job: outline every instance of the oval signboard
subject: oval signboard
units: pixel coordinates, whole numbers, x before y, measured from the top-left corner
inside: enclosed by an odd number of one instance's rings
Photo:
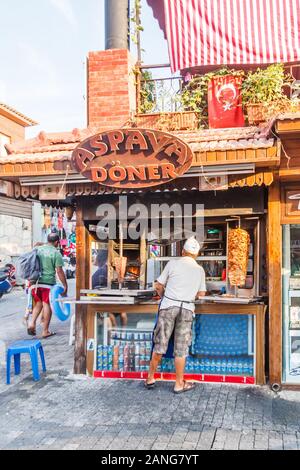
[[[143,188],[163,184],[183,175],[190,168],[193,158],[193,152],[187,144],[173,135],[164,132],[144,129],[118,129],[99,133],[85,140],[76,147],[72,154],[72,163],[75,169],[88,179],[103,185],[119,188]]]

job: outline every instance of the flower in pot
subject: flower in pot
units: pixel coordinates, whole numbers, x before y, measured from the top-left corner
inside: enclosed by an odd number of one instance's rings
[[[276,114],[286,111],[288,109],[290,101],[284,93],[284,87],[290,86],[293,79],[289,74],[285,73],[284,66],[283,64],[273,64],[265,69],[258,68],[255,72],[250,71],[242,84],[242,100],[247,112],[249,125],[256,124],[266,121]]]

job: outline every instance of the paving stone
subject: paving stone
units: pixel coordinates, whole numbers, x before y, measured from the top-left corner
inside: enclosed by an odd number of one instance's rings
[[[283,449],[286,450],[298,450],[297,439],[296,433],[292,434],[283,434]]]
[[[196,445],[200,438],[201,432],[195,431],[190,430],[187,434],[185,439],[187,442],[196,443]]]
[[[255,434],[254,449],[257,450],[267,450],[269,445],[269,438],[268,433],[263,432],[259,431],[256,431]]]
[[[218,429],[216,433],[214,442],[213,443],[213,447],[211,447],[215,450],[220,450],[224,449],[226,438],[227,440],[227,431],[222,429]]]
[[[227,430],[227,433],[224,448],[226,450],[238,450],[239,446],[240,439],[241,437],[241,433],[238,431]]]
[[[273,431],[270,431],[269,434],[269,445],[268,449],[271,450],[282,450],[283,448],[283,437],[281,433]]]
[[[247,431],[243,431],[241,434],[240,442],[239,445],[239,449],[242,450],[253,450],[254,448],[255,432],[251,431],[245,432]]]
[[[275,395],[266,387],[220,384],[200,384],[192,393],[175,396],[172,392],[173,383],[160,383],[150,394],[144,388],[142,382],[94,379],[84,376],[74,376],[71,372],[73,365],[73,348],[68,346],[69,323],[62,324],[53,319],[53,327],[59,333],[44,344],[48,371],[39,382],[33,382],[29,361],[22,363],[22,376],[15,378],[9,388],[0,382],[0,449],[80,449],[117,450],[128,449],[161,450],[248,449],[300,449],[300,401],[294,392],[287,391]],[[24,337],[23,326],[17,324],[20,307],[18,298],[8,296],[1,302],[12,302],[17,309],[9,311],[5,322],[1,324],[0,341],[13,341]],[[5,377],[4,366],[0,363],[0,376]]]
[[[182,444],[181,449],[186,450],[192,450],[196,449],[197,445],[197,443],[195,442],[190,442],[186,441]]]
[[[79,448],[80,444],[74,444],[68,443],[70,444],[66,444],[62,449],[63,450],[77,450]]]

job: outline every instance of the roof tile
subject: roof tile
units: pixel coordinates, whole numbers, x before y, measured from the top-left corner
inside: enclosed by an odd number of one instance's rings
[[[11,115],[15,115],[15,116],[23,121],[29,126],[33,126],[38,124],[37,122],[26,116],[10,106],[4,103],[0,102],[0,113],[1,115],[1,110],[10,113]]]
[[[249,127],[222,129],[203,129],[188,131],[169,132],[185,141],[196,151],[205,151],[224,150],[254,148],[266,148],[272,146],[274,142],[273,139],[266,139],[270,134],[270,125],[266,124],[262,127]],[[8,153],[13,154],[24,155],[40,153],[56,153],[64,151],[70,151],[76,147],[79,143],[99,131],[99,129],[91,128],[81,130],[76,128],[72,132],[50,133],[41,132],[33,139],[21,141],[15,144],[6,146]]]

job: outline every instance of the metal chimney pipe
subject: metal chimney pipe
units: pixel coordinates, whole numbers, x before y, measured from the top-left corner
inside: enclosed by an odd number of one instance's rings
[[[105,49],[129,49],[129,0],[105,0]]]

